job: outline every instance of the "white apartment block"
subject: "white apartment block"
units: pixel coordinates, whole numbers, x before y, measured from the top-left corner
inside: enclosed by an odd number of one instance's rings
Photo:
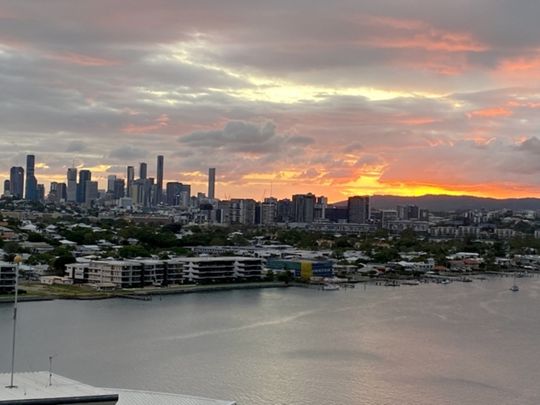
[[[198,283],[232,282],[236,281],[251,280],[256,281],[262,278],[263,263],[262,259],[245,257],[194,257],[192,258],[180,258],[175,259],[183,263],[183,273],[185,282]]]
[[[0,294],[11,293],[15,291],[16,277],[16,264],[4,262],[0,262]]]

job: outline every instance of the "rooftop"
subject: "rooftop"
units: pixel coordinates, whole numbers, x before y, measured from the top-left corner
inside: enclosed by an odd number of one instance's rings
[[[15,373],[14,382],[17,388],[6,388],[10,380],[10,373],[0,373],[0,405],[15,404],[53,404],[58,403],[45,401],[62,398],[68,401],[62,403],[70,404],[109,403],[120,405],[145,405],[149,404],[156,405],[235,405],[235,402],[210,399],[184,395],[133,390],[102,388],[98,388],[54,374],[52,380],[52,385],[49,385],[49,372],[30,372],[26,373]]]
[[[53,376],[52,385],[49,385],[49,372],[29,372],[27,373],[16,373],[14,380],[15,388],[6,388],[10,381],[10,373],[4,373],[0,374],[0,404],[26,403],[30,404],[37,403],[37,400],[67,398],[80,398],[80,402],[85,398],[95,398],[92,403],[100,401],[97,399],[102,397],[102,401],[108,398],[115,400],[111,391],[93,387],[67,378],[56,375]]]

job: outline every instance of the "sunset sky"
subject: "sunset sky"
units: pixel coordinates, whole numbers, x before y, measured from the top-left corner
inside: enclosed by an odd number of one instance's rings
[[[217,198],[283,196],[310,191],[336,201],[355,194],[466,194],[497,197],[540,196],[540,2],[536,0],[377,0],[323,0],[131,1],[15,0],[0,2],[0,179],[6,178],[12,165],[24,165],[26,153],[36,153],[38,181],[64,181],[67,167],[89,168],[102,181],[109,174],[125,175],[125,165],[148,161],[150,176],[155,175],[156,155],[165,155],[166,180],[191,183],[194,191],[204,191],[208,166],[218,168]]]

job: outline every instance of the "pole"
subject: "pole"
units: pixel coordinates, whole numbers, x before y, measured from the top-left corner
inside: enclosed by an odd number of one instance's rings
[[[18,285],[19,269],[20,263],[22,259],[19,255],[15,259],[16,266],[15,283],[14,305],[13,308],[13,324],[12,347],[11,368],[11,372],[10,385],[6,388],[17,388],[14,384],[14,379],[15,357],[16,333],[17,312],[18,292]]]
[[[49,356],[49,386],[52,386],[52,376],[53,378],[52,369],[52,365],[53,367],[52,361],[54,356],[50,355],[52,356]]]

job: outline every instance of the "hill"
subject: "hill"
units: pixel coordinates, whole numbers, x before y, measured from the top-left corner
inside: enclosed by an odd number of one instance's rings
[[[372,208],[381,209],[395,209],[397,205],[415,205],[433,211],[449,211],[475,209],[497,210],[501,209],[522,210],[540,210],[540,198],[523,198],[501,199],[466,196],[432,195],[427,195],[416,197],[405,197],[386,195],[376,195],[371,197],[371,204]],[[333,204],[339,206],[347,206],[346,200]]]

